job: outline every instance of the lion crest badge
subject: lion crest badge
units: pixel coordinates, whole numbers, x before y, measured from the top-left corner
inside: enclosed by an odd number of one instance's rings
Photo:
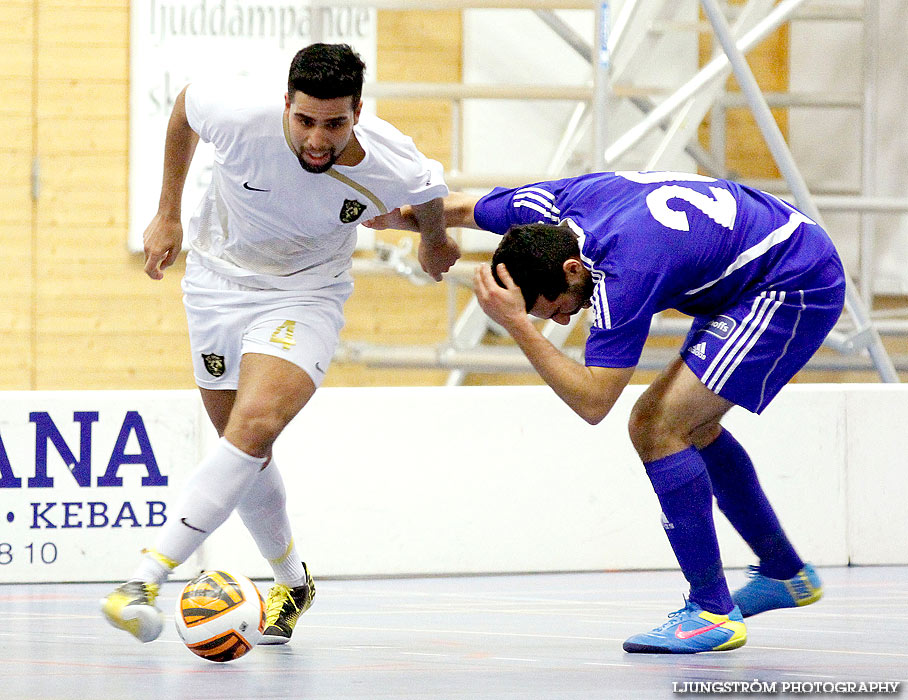
[[[367,208],[368,206],[356,200],[345,199],[340,212],[339,216],[341,223],[351,223],[357,220]]]
[[[216,354],[202,354],[202,356],[207,372],[214,377],[221,377],[224,373],[226,368],[225,364],[224,357]]]

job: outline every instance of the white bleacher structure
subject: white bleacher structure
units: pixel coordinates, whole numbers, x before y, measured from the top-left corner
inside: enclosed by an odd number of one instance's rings
[[[469,51],[470,12],[504,12],[519,15],[513,24],[535,22],[552,43],[584,60],[587,77],[572,84],[510,83],[371,83],[366,86],[367,97],[403,99],[449,99],[452,105],[452,161],[447,180],[453,189],[485,191],[496,185],[510,186],[597,170],[676,170],[680,158],[709,176],[739,178],[725,165],[725,109],[746,106],[752,113],[783,179],[746,183],[789,198],[814,219],[825,224],[823,214],[858,216],[845,232],[826,225],[838,244],[845,236],[858,253],[845,263],[856,282],[849,283],[845,314],[825,344],[839,352],[815,358],[808,367],[830,370],[873,369],[884,382],[899,382],[897,371],[908,368],[908,357],[891,357],[881,341],[880,328],[893,335],[908,334],[908,310],[890,310],[875,318],[870,311],[876,291],[874,276],[878,216],[908,213],[908,199],[876,195],[881,176],[873,161],[877,127],[873,112],[877,105],[878,48],[881,34],[879,0],[820,2],[816,0],[752,0],[734,7],[714,0],[628,0],[621,2],[593,2],[589,0],[484,1],[446,0],[427,5],[406,0],[352,0],[348,4],[388,9],[466,9],[465,54]],[[778,27],[788,21],[798,24],[837,23],[857,28],[863,41],[852,56],[860,61],[860,90],[846,94],[813,90],[766,94],[760,91],[744,56]],[[456,286],[470,285],[474,263],[460,262],[449,275],[449,338],[439,346],[392,346],[369,343],[344,343],[338,357],[372,366],[449,369],[448,385],[459,385],[467,372],[528,371],[529,365],[516,347],[483,346],[485,334],[497,331],[473,298],[458,315],[455,300]],[[571,105],[549,143],[541,134],[539,147],[548,163],[534,171],[489,173],[470,163],[468,135],[483,127],[470,127],[471,106],[479,102]],[[847,145],[859,161],[856,181],[814,185],[807,181],[770,112],[770,106],[845,112],[859,123],[857,143]],[[679,35],[695,48],[697,30],[710,29],[716,50],[712,59],[700,68],[695,65],[677,84],[653,86],[653,67],[671,66]],[[354,270],[360,274],[391,271],[421,284],[426,281],[405,240],[400,246],[377,243],[374,256],[357,258]],[[589,318],[579,313],[567,327],[547,321],[543,333],[561,348],[577,324],[589,323]],[[689,324],[686,320],[656,316],[651,333],[683,336]],[[650,369],[665,366],[668,352],[646,349],[639,366]],[[711,150],[704,149],[697,141],[697,127],[711,111]],[[727,92],[727,78],[734,73],[742,92]],[[464,249],[473,249],[475,232],[462,232]],[[507,63],[510,52],[499,50],[497,62]],[[565,348],[577,358],[578,348]]]

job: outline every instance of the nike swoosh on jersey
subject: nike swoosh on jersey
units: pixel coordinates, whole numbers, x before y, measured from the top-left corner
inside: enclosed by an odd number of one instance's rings
[[[263,189],[250,186],[249,182],[247,180],[243,185],[244,189],[251,191],[262,192],[270,192],[270,189]]]

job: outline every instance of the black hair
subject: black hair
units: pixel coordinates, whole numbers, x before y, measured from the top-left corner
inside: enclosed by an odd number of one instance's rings
[[[512,227],[503,237],[492,258],[493,275],[500,286],[504,287],[496,271],[497,264],[503,263],[511,277],[521,290],[528,312],[534,306],[540,295],[552,302],[569,288],[563,266],[565,261],[573,257],[580,259],[580,251],[577,237],[568,227],[543,224],[527,224]]]
[[[292,101],[295,92],[300,91],[307,95],[320,99],[330,99],[351,96],[354,109],[360,103],[365,65],[358,54],[347,44],[334,44],[314,43],[300,50],[292,60],[288,77],[288,92]]]

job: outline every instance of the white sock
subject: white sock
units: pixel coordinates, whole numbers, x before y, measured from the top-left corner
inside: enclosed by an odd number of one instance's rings
[[[305,573],[294,543],[290,524],[286,509],[286,491],[277,465],[272,461],[267,467],[258,473],[238,505],[237,511],[256,543],[260,552],[269,562],[274,572],[275,582],[294,587],[300,586],[306,583]]]
[[[155,547],[156,553],[165,559],[178,564],[184,562],[216,528],[222,524],[234,509],[267,460],[249,455],[229,443],[225,438],[220,438],[216,448],[205,457],[185,484],[179,503],[168,515],[167,521],[159,534]],[[145,558],[135,578],[161,583],[170,571],[156,572]]]
[[[144,555],[130,580],[136,580],[144,582],[160,584],[166,580],[172,570],[176,567],[177,563],[166,559],[159,554],[154,550],[146,549],[142,551]]]

